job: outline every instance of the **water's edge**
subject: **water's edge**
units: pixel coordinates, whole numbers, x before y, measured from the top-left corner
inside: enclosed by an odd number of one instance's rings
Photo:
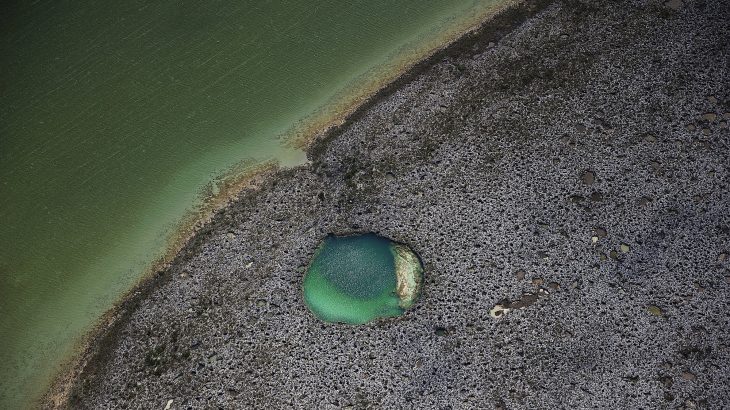
[[[122,295],[117,301],[91,328],[74,347],[75,356],[67,359],[45,394],[39,399],[38,408],[65,408],[74,389],[83,387],[76,384],[87,374],[93,374],[96,367],[104,363],[112,352],[109,348],[137,305],[147,298],[152,291],[169,280],[170,276],[165,274],[166,269],[194,249],[206,237],[206,228],[216,215],[230,203],[246,195],[255,195],[260,187],[280,178],[285,178],[298,168],[311,166],[307,164],[283,170],[274,162],[267,162],[254,167],[239,175],[233,174],[225,176],[223,187],[217,195],[208,197],[201,208],[188,214],[180,224],[162,257],[152,264],[131,289]],[[401,87],[442,59],[452,55],[474,53],[473,47],[477,44],[485,44],[499,39],[512,29],[554,1],[550,0],[510,0],[487,11],[478,22],[467,27],[454,37],[446,39],[443,45],[428,52],[424,58],[406,65],[402,65],[399,73],[368,85],[365,91],[312,119],[293,128],[283,137],[293,145],[306,150],[309,159],[314,162],[327,144],[360,118],[369,108]]]

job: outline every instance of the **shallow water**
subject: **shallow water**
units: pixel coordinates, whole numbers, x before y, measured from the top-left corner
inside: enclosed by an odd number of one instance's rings
[[[303,283],[304,299],[311,311],[322,320],[332,322],[342,322],[352,324],[362,324],[377,318],[399,316],[405,311],[399,307],[400,300],[396,292],[396,277],[394,256],[391,240],[372,234],[340,237],[330,236],[323,241],[309,266]]]
[[[138,280],[154,260],[164,254],[186,213],[201,206],[201,197],[219,190],[209,183],[219,175],[242,170],[271,159],[290,166],[304,162],[303,152],[283,145],[281,139],[304,119],[324,121],[389,79],[406,65],[480,18],[497,1],[441,0],[281,2],[251,1],[224,3],[181,1],[66,1],[5,5],[0,20],[0,244],[0,408],[24,408],[42,392],[59,365],[73,352],[74,344],[104,311]]]

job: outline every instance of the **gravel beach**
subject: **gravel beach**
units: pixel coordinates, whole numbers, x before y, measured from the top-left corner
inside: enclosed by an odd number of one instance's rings
[[[189,243],[170,266],[146,282],[110,315],[110,324],[96,336],[76,374],[70,394],[49,407],[89,409],[328,408],[549,409],[730,408],[730,70],[730,3],[722,0],[636,1],[549,1],[520,3],[408,74],[311,147],[308,166],[273,171],[219,213]],[[320,322],[304,305],[302,277],[318,244],[329,234],[373,232],[410,246],[425,263],[422,297],[402,316],[358,326]]]

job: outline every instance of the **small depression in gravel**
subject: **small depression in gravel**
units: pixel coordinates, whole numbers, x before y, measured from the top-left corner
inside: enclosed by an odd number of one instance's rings
[[[407,246],[374,234],[360,234],[345,236],[328,235],[318,247],[306,273],[303,284],[304,300],[315,316],[324,321],[360,324],[379,318],[400,316],[415,302],[421,290],[423,270],[418,256]]]

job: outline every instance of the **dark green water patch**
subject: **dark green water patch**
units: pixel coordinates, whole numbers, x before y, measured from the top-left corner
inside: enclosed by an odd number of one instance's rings
[[[421,289],[423,270],[418,257],[406,246],[374,234],[364,234],[349,236],[328,236],[319,246],[309,266],[304,279],[303,289],[305,302],[312,312],[322,321],[361,324],[379,318],[400,316],[414,303]]]

